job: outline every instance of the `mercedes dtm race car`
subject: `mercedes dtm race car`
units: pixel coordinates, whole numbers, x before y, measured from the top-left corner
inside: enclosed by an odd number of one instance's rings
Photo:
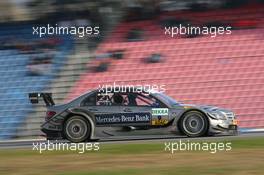
[[[193,105],[180,103],[163,93],[138,89],[135,86],[133,89],[129,88],[123,89],[118,88],[112,89],[102,88],[94,90],[80,96],[66,104],[59,105],[55,105],[51,93],[30,93],[29,96],[31,103],[38,103],[40,98],[43,98],[47,107],[45,122],[41,125],[41,129],[46,135],[48,139],[66,139],[72,142],[81,142],[89,140],[95,140],[111,136],[156,135],[162,135],[179,134],[191,137],[197,137],[222,133],[235,134],[238,128],[236,117],[232,111],[212,106]]]

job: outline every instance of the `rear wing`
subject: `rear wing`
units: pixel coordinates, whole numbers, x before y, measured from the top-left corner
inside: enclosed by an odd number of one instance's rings
[[[52,97],[52,93],[38,93],[34,92],[36,93],[29,93],[29,99],[32,104],[36,104],[39,103],[39,99],[42,98],[44,101],[46,105],[47,106],[51,106],[55,105],[55,104]]]

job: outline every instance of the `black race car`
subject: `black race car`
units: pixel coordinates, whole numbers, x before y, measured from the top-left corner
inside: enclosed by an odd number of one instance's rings
[[[126,136],[128,137],[138,135],[142,137],[149,135],[162,135],[179,134],[191,137],[197,137],[214,134],[223,133],[236,133],[238,128],[236,118],[233,112],[229,110],[220,108],[214,106],[192,105],[180,103],[163,93],[157,92],[136,87],[130,88],[101,88],[88,92],[65,104],[59,105],[55,105],[51,93],[30,93],[29,96],[31,103],[38,103],[40,98],[43,98],[47,107],[46,120],[41,126],[42,131],[47,134],[47,139],[67,139],[72,142],[81,142],[89,140],[105,138],[105,137]]]

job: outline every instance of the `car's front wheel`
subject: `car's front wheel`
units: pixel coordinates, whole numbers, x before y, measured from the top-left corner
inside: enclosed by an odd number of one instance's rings
[[[207,133],[209,125],[208,122],[208,120],[204,114],[198,111],[189,111],[191,112],[187,112],[180,120],[179,126],[181,131],[186,135],[190,137],[198,137],[203,136]]]
[[[72,142],[76,142],[77,143],[82,142],[88,139],[91,131],[89,122],[83,117],[81,116],[72,116],[66,120],[64,127],[64,134],[67,139]]]

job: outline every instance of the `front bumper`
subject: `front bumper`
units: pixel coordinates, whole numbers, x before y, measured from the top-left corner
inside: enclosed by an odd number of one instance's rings
[[[220,120],[210,118],[210,122],[209,133],[237,133],[238,129],[238,125],[237,120],[233,118],[234,119]]]

